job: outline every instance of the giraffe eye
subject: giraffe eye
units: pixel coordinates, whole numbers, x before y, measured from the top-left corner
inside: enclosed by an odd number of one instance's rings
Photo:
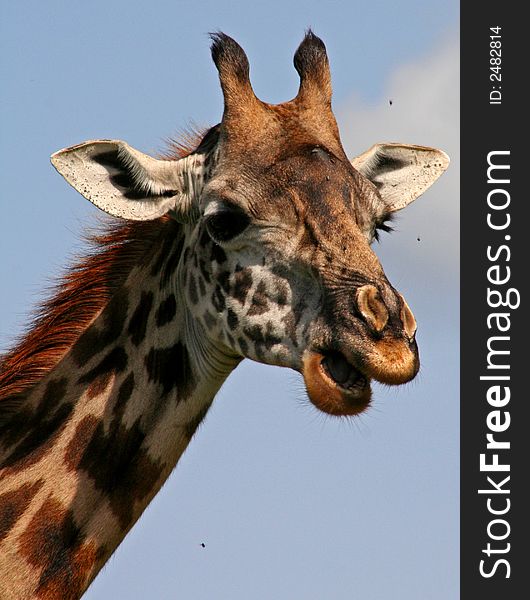
[[[240,209],[232,208],[221,210],[206,217],[205,224],[207,230],[212,239],[218,243],[227,242],[243,232],[249,224],[250,220],[249,216]]]

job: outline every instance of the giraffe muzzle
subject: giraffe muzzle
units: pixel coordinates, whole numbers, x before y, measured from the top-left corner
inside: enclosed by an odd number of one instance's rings
[[[302,371],[308,395],[313,404],[322,411],[335,416],[357,415],[364,411],[371,403],[371,379],[387,385],[398,385],[406,383],[415,377],[419,369],[418,351],[415,339],[416,323],[412,312],[403,298],[396,291],[388,302],[389,310],[378,289],[372,285],[364,285],[357,290],[356,301],[361,318],[367,328],[366,333],[360,342],[357,336],[342,333],[343,342],[339,348],[334,343],[332,348],[306,349],[302,361]],[[351,346],[343,341],[347,339],[351,339]]]

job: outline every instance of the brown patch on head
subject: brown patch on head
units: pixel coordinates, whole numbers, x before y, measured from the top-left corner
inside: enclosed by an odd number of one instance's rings
[[[10,491],[0,495],[0,542],[4,539],[23,513],[24,513],[31,501],[44,483],[44,479],[40,479],[32,483],[27,483],[15,490]]]
[[[268,296],[267,290],[264,281],[260,281],[254,293],[250,303],[250,307],[247,313],[249,316],[260,315],[266,312],[270,309],[269,305]]]
[[[233,285],[231,293],[232,297],[236,299],[242,305],[244,305],[249,291],[253,283],[252,272],[248,267],[238,269],[237,266],[233,278]]]
[[[76,523],[71,510],[67,509],[57,500],[49,497],[37,512],[19,539],[19,550],[28,562],[41,573],[36,592],[35,597],[44,600],[53,600],[59,598],[63,600],[73,600],[79,598],[85,589],[98,557],[97,547],[93,541],[85,542],[84,535]]]

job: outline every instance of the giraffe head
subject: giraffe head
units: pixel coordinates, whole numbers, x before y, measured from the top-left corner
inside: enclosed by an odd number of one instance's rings
[[[293,58],[300,77],[300,89],[294,100],[274,106],[260,101],[251,88],[247,56],[236,42],[224,34],[213,34],[212,55],[217,67],[224,96],[223,122],[209,131],[194,152],[183,158],[165,161],[149,157],[121,141],[107,140],[91,141],[53,154],[52,163],[68,182],[103,211],[125,219],[152,220],[167,214],[181,224],[184,242],[170,282],[181,298],[198,337],[205,336],[223,353],[296,369],[303,374],[309,398],[319,409],[334,415],[354,415],[369,406],[372,379],[388,384],[401,384],[413,379],[419,368],[415,318],[403,297],[390,283],[370,245],[395,210],[400,210],[424,192],[448,166],[448,157],[438,149],[398,144],[378,144],[350,162],[344,151],[332,110],[330,73],[325,47],[321,40],[309,31]],[[202,344],[190,340],[191,352]],[[171,239],[163,245],[171,250]]]

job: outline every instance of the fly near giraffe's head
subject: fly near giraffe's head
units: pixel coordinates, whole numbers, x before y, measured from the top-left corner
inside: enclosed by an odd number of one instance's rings
[[[449,166],[447,154],[432,148],[394,143],[377,144],[351,161],[345,154],[331,106],[331,78],[325,46],[318,37],[309,31],[293,57],[300,80],[298,95],[291,101],[273,106],[257,98],[250,83],[248,59],[240,46],[224,33],[213,34],[212,53],[225,99],[222,122],[208,131],[196,149],[182,159],[155,159],[118,140],[94,140],[55,153],[51,162],[72,186],[102,210],[123,219],[152,220],[167,214],[180,223],[184,236],[183,250],[172,277],[174,288],[194,325],[222,355],[232,358],[244,357],[301,371],[310,400],[320,409],[335,416],[360,414],[370,403],[372,379],[388,384],[401,384],[412,380],[419,370],[415,317],[401,294],[390,284],[371,245],[393,214],[420,196]],[[192,345],[190,349],[196,363],[213,369],[208,356]]]

